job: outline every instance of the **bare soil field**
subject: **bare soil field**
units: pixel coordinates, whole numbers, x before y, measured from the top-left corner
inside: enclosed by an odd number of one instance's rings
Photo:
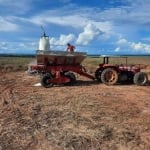
[[[78,83],[74,86],[55,86],[47,89],[40,86],[32,86],[40,81],[38,76],[29,76],[23,71],[18,71],[16,72],[1,72],[0,75],[0,150],[150,150],[150,82],[145,86],[125,85],[107,86],[103,84],[99,84],[95,81],[89,80],[78,75]]]

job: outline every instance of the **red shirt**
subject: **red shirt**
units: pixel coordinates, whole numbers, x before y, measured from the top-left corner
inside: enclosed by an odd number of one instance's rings
[[[72,45],[68,45],[67,50],[69,52],[74,52],[75,47]]]

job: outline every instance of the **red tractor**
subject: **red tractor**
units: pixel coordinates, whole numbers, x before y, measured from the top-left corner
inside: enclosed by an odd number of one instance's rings
[[[103,83],[107,85],[113,85],[119,83],[126,83],[131,82],[137,85],[145,85],[147,83],[148,79],[148,77],[146,73],[140,71],[140,66],[131,65],[127,65],[127,57],[122,57],[126,60],[125,64],[117,65],[109,64],[109,60],[111,56],[103,56],[103,62],[104,63],[100,64],[95,73],[95,76],[98,81]],[[116,56],[115,58],[117,58]]]
[[[142,72],[140,72],[140,67],[138,66],[131,66],[127,65],[127,61],[127,57],[123,57],[126,58],[126,62],[125,64],[117,65],[109,64],[109,61],[110,57],[108,56],[103,56],[103,63],[100,64],[95,72],[95,77],[92,75],[86,72],[85,68],[81,65],[81,63],[86,57],[86,53],[76,52],[71,52],[73,53],[68,52],[58,51],[37,51],[37,56],[36,54],[37,60],[37,64],[35,65],[30,65],[29,67],[31,72],[37,71],[40,75],[41,73],[41,83],[45,88],[51,87],[55,84],[73,85],[76,81],[76,78],[75,73],[79,74],[86,77],[94,80],[97,79],[98,81],[103,83],[107,85],[114,85],[114,84],[131,82],[136,84],[137,85],[144,85],[148,82],[148,77],[146,73]]]

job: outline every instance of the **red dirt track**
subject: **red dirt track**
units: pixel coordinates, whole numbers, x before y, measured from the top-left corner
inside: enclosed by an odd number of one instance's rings
[[[77,77],[78,83],[74,86],[55,86],[51,88],[38,87],[32,86],[40,81],[38,76],[28,76],[25,72],[19,71],[21,72],[0,73],[0,150],[80,150],[137,150],[150,150],[150,81],[147,86],[125,85],[107,86],[103,84],[99,84],[95,81],[89,80],[80,76]]]

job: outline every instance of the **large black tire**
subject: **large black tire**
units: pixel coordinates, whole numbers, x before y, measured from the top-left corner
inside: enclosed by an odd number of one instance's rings
[[[102,83],[106,84],[107,85],[113,85],[117,83],[118,81],[118,75],[117,71],[112,68],[108,68],[104,70],[101,75],[101,79]]]
[[[41,85],[46,88],[49,88],[53,86],[53,83],[49,81],[52,79],[51,75],[47,74],[46,74],[42,76],[41,79]]]
[[[146,85],[146,84],[148,81],[148,77],[146,73],[142,72],[139,72],[135,74],[133,80],[134,84],[139,85],[137,86],[142,86]]]
[[[70,79],[70,82],[66,83],[65,84],[65,85],[70,86],[74,85],[76,82],[76,77],[74,73],[70,72],[65,72],[65,76]]]
[[[97,81],[101,82],[101,76],[102,70],[101,69],[97,69],[95,73],[95,77],[97,80]]]

